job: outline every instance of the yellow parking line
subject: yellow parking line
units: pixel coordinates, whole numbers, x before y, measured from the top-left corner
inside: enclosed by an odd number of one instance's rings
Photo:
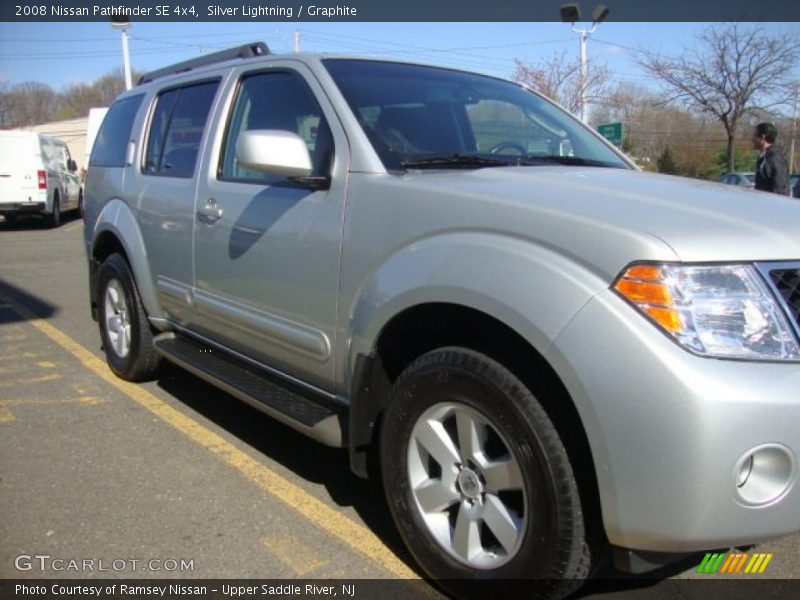
[[[163,421],[233,468],[264,492],[271,495],[312,523],[321,528],[352,550],[375,562],[398,578],[417,579],[417,575],[384,545],[373,532],[333,509],[310,494],[260,463],[217,434],[162,401],[142,387],[117,378],[108,368],[106,363],[70,337],[14,301],[6,299],[15,311],[34,327],[79,360],[83,366]]]
[[[0,406],[0,423],[7,423],[16,420],[12,412],[6,408]]]
[[[0,407],[27,405],[50,405],[73,404],[95,405],[107,402],[104,398],[96,396],[83,396],[75,398],[43,399],[16,399],[0,400]]]
[[[18,354],[4,355],[0,355],[0,361],[15,360],[34,358],[39,356],[43,356],[43,354],[31,352],[23,352]]]
[[[292,535],[284,534],[280,536],[271,536],[265,537],[262,541],[267,550],[293,571],[295,575],[302,576],[307,575],[313,571],[327,564],[328,561],[320,557],[310,548]]]
[[[0,388],[7,388],[22,385],[27,385],[57,380],[62,378],[62,375],[55,373],[37,377],[25,378],[20,378],[10,381],[0,382]]]

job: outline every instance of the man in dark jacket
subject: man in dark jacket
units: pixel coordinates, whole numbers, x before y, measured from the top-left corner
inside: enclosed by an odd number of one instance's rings
[[[753,138],[754,148],[760,151],[757,163],[755,178],[755,189],[763,191],[786,195],[788,194],[788,170],[784,157],[774,146],[778,131],[772,123],[759,123],[755,128]]]

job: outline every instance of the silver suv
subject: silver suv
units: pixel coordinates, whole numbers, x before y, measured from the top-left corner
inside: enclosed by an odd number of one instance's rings
[[[409,63],[336,56],[271,55],[264,44],[252,44],[150,73],[111,106],[93,150],[86,185],[86,234],[92,304],[111,370],[133,382],[155,376],[162,358],[173,362],[326,445],[349,448],[353,472],[362,477],[380,470],[392,515],[407,546],[426,572],[455,594],[460,580],[514,578],[540,596],[560,597],[589,575],[603,555],[632,572],[650,569],[693,551],[751,544],[800,530],[800,490],[797,483],[800,437],[800,205],[788,198],[750,193],[730,186],[640,172],[626,157],[560,107],[519,85],[478,74]]]

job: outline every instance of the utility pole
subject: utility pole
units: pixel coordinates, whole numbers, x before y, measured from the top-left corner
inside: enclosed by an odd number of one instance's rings
[[[295,30],[294,35],[293,53],[299,53],[300,51],[301,37],[301,33],[299,30]]]
[[[791,142],[790,147],[789,170],[790,174],[795,173],[795,141],[797,128],[798,106],[798,98],[800,95],[800,81],[798,81],[795,86],[795,97],[792,122]]]
[[[590,29],[577,29],[573,23],[572,31],[580,35],[580,120],[588,125],[587,87],[588,72],[587,47],[588,37],[595,31],[596,27],[594,24]]]
[[[605,5],[601,4],[597,5],[593,13],[591,28],[585,28],[581,29],[576,27],[575,23],[580,20],[580,8],[578,4],[566,4],[561,6],[560,13],[563,22],[572,23],[572,31],[580,35],[580,118],[583,123],[588,124],[589,114],[589,109],[587,99],[588,75],[588,61],[587,42],[589,37],[596,29],[597,25],[605,19],[610,11]]]
[[[123,65],[126,90],[130,90],[132,87],[132,79],[129,52],[128,37],[127,30],[131,25],[129,18],[125,16],[111,16],[112,27],[121,31],[121,38],[123,61]]]

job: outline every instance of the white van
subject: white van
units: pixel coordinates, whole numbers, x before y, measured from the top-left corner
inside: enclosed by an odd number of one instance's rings
[[[71,157],[67,145],[61,140],[35,132],[13,131],[0,131],[0,208],[0,213],[9,223],[22,213],[36,213],[44,215],[52,226],[57,227],[61,221],[61,212],[69,210],[80,210],[82,202],[82,186],[76,163]]]

